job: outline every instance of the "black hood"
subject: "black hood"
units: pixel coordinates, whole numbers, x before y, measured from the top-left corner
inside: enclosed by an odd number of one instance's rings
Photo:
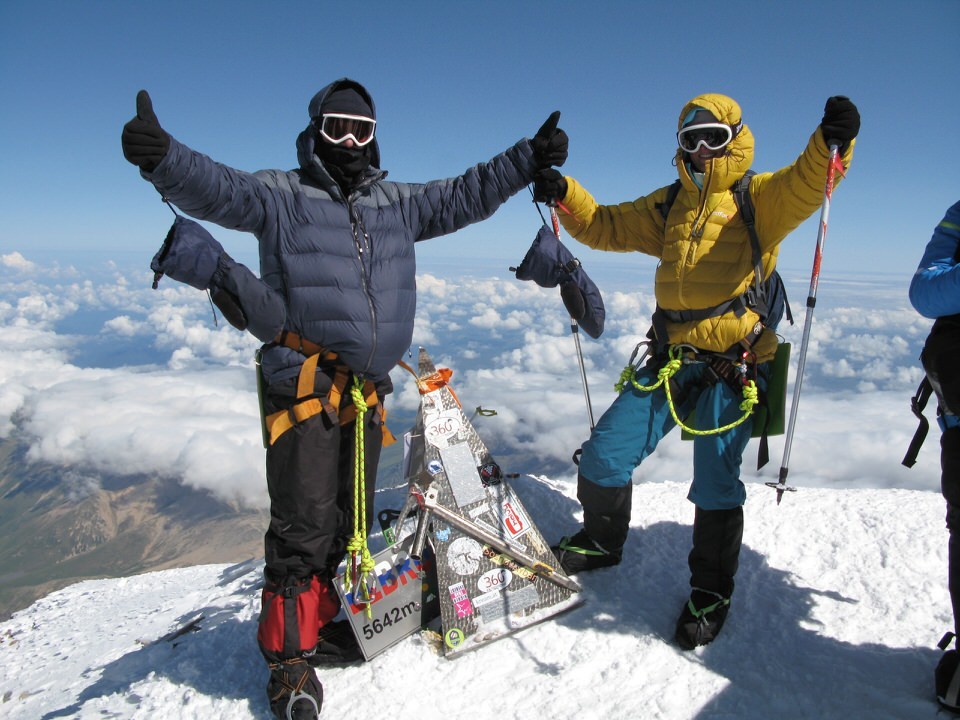
[[[298,137],[297,142],[298,158],[300,167],[311,175],[315,175],[316,166],[323,167],[315,153],[317,134],[313,120],[320,116],[320,109],[324,101],[331,92],[344,86],[353,88],[365,99],[373,112],[373,119],[376,120],[376,108],[371,95],[363,85],[349,78],[341,78],[329,84],[314,95],[308,106],[310,121],[306,128]],[[378,141],[376,136],[369,146],[370,167],[375,171],[380,170],[380,154]]]

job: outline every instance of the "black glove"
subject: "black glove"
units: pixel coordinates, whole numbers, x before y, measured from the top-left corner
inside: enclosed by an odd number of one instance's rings
[[[567,159],[568,151],[568,137],[565,131],[557,127],[561,111],[554,111],[539,130],[530,143],[533,148],[535,161],[540,169],[555,166],[562,166]]]
[[[161,127],[153,110],[150,95],[144,90],[140,90],[136,98],[137,115],[124,125],[121,138],[123,152],[126,159],[146,172],[152,172],[164,157],[169,149],[169,136]]]
[[[534,200],[549,205],[553,205],[566,195],[567,187],[567,183],[563,175],[558,171],[551,167],[547,167],[536,172],[534,176]]]
[[[820,127],[824,138],[828,146],[837,145],[841,153],[847,149],[851,141],[857,137],[860,127],[860,115],[854,103],[844,96],[834,96],[827,99]]]

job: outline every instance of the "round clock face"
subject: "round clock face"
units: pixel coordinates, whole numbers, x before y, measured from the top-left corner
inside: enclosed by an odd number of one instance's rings
[[[455,572],[462,575],[474,573],[478,569],[482,556],[482,546],[472,538],[460,537],[451,542],[448,549],[447,561],[450,568]]]

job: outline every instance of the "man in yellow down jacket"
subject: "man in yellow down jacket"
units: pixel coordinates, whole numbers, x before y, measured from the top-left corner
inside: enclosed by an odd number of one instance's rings
[[[703,94],[686,103],[679,117],[676,162],[681,186],[664,219],[669,185],[630,202],[602,206],[575,180],[549,168],[535,175],[535,199],[558,204],[560,221],[571,236],[590,247],[613,252],[638,251],[660,259],[655,278],[656,301],[651,359],[635,372],[583,445],[578,478],[578,496],[584,511],[584,528],[554,548],[564,570],[569,574],[619,564],[627,537],[631,512],[632,473],[676,424],[670,409],[671,401],[680,419],[694,411],[698,428],[722,428],[743,417],[744,385],[765,389],[768,366],[776,351],[777,337],[744,294],[754,285],[754,261],[748,229],[738,211],[732,187],[749,170],[754,156],[754,139],[735,100],[720,94]],[[694,472],[688,498],[695,506],[692,549],[689,555],[691,594],[677,622],[676,641],[687,650],[715,639],[727,617],[742,540],[745,490],[739,477],[742,456],[751,434],[752,418],[726,431],[694,437]],[[844,167],[848,167],[861,120],[854,104],[844,96],[829,98],[821,122],[796,162],[775,172],[754,174],[749,183],[765,278],[774,271],[780,242],[821,205],[831,145],[837,145]],[[673,358],[679,368],[669,381],[670,398],[657,373]]]

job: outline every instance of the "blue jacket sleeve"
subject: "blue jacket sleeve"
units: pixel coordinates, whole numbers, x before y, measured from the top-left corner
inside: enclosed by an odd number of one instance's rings
[[[212,222],[229,229],[256,233],[262,226],[272,199],[271,192],[261,176],[237,170],[221,164],[177,141],[171,135],[169,151],[152,173],[141,172],[142,176],[154,185],[163,197],[169,200],[186,213],[195,218]]]
[[[936,228],[926,248],[917,270],[910,284],[909,295],[913,307],[925,317],[934,318],[960,313],[960,266],[955,259],[960,241],[960,202],[956,202],[948,211]]]
[[[531,182],[536,168],[532,148],[528,140],[522,140],[506,151],[486,162],[476,165],[458,177],[409,186],[412,202],[421,228],[415,240],[424,240],[448,234],[490,217],[508,199]]]

